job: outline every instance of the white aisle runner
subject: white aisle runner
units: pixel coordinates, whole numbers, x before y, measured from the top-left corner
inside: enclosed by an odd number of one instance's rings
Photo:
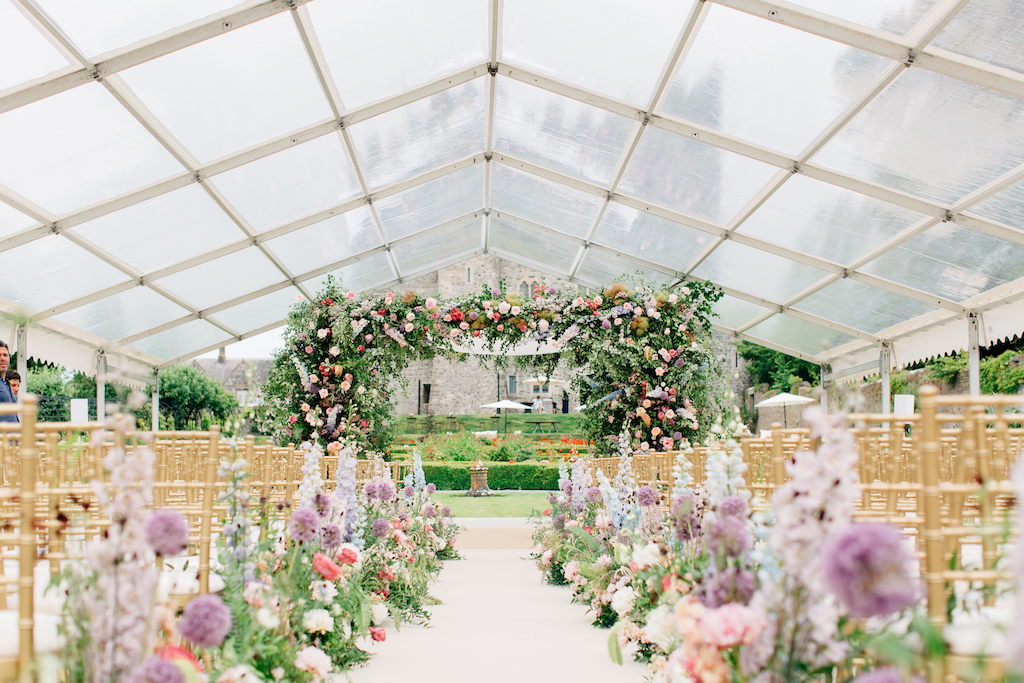
[[[533,683],[585,681],[589,683],[642,683],[646,667],[630,661],[619,667],[610,660],[607,647],[608,630],[592,628],[585,606],[570,603],[569,589],[542,584],[540,572],[528,558],[529,546],[516,548],[468,548],[461,550],[465,560],[447,562],[431,592],[445,604],[432,607],[431,627],[405,626],[397,633],[389,623],[387,642],[366,644],[375,655],[366,667],[350,672],[352,683],[394,683],[401,680],[422,683]],[[462,520],[478,539],[486,528],[508,528],[509,523],[523,525],[523,521]]]

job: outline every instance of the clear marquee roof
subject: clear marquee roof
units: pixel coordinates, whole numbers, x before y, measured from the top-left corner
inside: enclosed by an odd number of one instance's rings
[[[969,319],[979,320],[982,344],[1024,332],[1024,0],[252,0],[0,0],[0,336],[10,341],[23,328],[30,354],[91,371],[100,357],[138,375],[278,327],[298,295],[313,295],[330,272],[354,290],[389,287],[485,252],[591,287],[639,269],[653,280],[707,279],[724,288],[717,326],[730,334],[840,369],[875,361],[886,344],[896,365],[967,346]]]

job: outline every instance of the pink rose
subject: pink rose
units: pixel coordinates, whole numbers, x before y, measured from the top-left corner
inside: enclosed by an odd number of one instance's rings
[[[337,553],[336,558],[338,561],[344,564],[354,564],[359,561],[359,557],[357,551],[350,547],[344,547]]]
[[[765,617],[760,611],[738,603],[728,603],[723,606],[706,611],[699,622],[705,642],[720,649],[725,649],[739,645],[750,645],[758,638],[766,625]]]
[[[308,354],[313,352],[313,347],[309,345],[308,344],[305,348],[305,352]]]
[[[325,579],[331,581],[335,580],[343,575],[344,571],[341,567],[326,556],[321,553],[316,553],[313,558],[312,565],[314,569]]]
[[[369,629],[371,636],[374,641],[381,642],[385,641],[386,637],[386,633],[384,628],[372,627],[372,625]]]

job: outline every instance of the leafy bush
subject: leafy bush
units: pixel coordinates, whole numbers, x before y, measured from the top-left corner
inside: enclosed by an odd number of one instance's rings
[[[492,452],[492,459],[496,461],[507,461],[512,460],[519,461],[531,459],[538,459],[536,444],[531,440],[521,435],[513,435],[500,442],[496,449]]]
[[[950,385],[955,384],[958,374],[967,369],[968,363],[967,355],[962,353],[950,356],[943,356],[928,364],[928,374],[934,379]]]
[[[534,464],[488,463],[488,487],[495,490],[553,490],[557,488],[558,471],[556,465]],[[426,480],[435,484],[439,490],[466,490],[470,488],[470,477],[469,466],[459,465],[425,464],[423,469]]]
[[[423,456],[425,460],[464,462],[474,462],[479,459],[488,459],[488,451],[483,441],[466,431],[462,431],[456,434],[432,435],[425,440],[423,447]]]

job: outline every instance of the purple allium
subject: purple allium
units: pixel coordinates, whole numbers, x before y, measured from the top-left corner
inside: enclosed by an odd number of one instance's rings
[[[403,490],[404,497],[411,498],[415,495],[415,488],[411,485],[407,485]]]
[[[572,483],[571,479],[566,479],[560,483],[560,491],[568,497],[572,495]]]
[[[895,667],[884,667],[863,673],[854,678],[852,683],[904,683],[904,677],[901,671]],[[911,680],[912,683],[919,681],[923,682],[923,678],[914,676]]]
[[[849,615],[856,618],[865,618],[890,614],[916,603],[922,593],[917,579],[910,571],[912,560],[905,547],[900,531],[893,525],[882,523],[852,523],[829,539],[822,549],[822,570],[827,588],[846,606]]]
[[[637,502],[644,507],[649,507],[657,504],[658,500],[658,494],[650,485],[642,485],[637,491]]]
[[[152,655],[147,658],[131,672],[127,679],[127,683],[185,683],[184,673],[174,663],[162,659],[158,656]]]
[[[671,513],[674,523],[675,537],[681,542],[688,541],[700,535],[702,519],[695,511],[695,501],[692,495],[681,495],[672,502]]]
[[[479,313],[475,311],[473,311],[469,313],[468,318],[472,321],[476,321],[479,317]]]
[[[755,592],[755,576],[750,570],[734,567],[730,567],[722,571],[715,571],[705,576],[701,591],[701,600],[708,608],[716,608],[731,602],[745,604],[749,603]]]
[[[374,537],[381,538],[388,536],[391,530],[391,525],[387,519],[383,518],[378,518],[371,524],[371,531]]]
[[[548,497],[548,502],[552,505],[556,504],[558,497],[556,493],[552,492]]]
[[[496,297],[500,296],[501,292],[498,288],[492,288],[491,291],[491,295],[492,297]]]
[[[558,514],[560,515],[555,515],[552,521],[554,529],[561,531],[565,528],[565,519],[564,515]]]
[[[435,484],[433,483],[428,483],[426,486],[425,490],[428,495],[431,495],[436,492],[437,488]]]
[[[677,431],[673,433],[673,440],[678,441],[682,439],[682,435],[681,432]]]
[[[178,627],[180,634],[189,641],[202,648],[213,648],[222,645],[232,626],[232,617],[230,611],[219,596],[211,594],[197,595],[186,605]]]
[[[332,550],[340,547],[342,540],[342,531],[338,524],[326,524],[321,530],[321,545],[324,550]]]
[[[675,363],[675,367],[680,368],[684,366],[684,359],[680,357],[676,359]]]
[[[399,520],[403,521],[408,521],[409,517],[410,516],[406,513],[403,512],[398,515]]]
[[[739,496],[730,496],[719,502],[718,511],[722,516],[730,516],[743,518],[747,518],[750,514],[749,506],[746,500]]]
[[[165,508],[161,508],[152,512],[146,520],[143,529],[147,542],[158,556],[165,557],[174,557],[180,554],[187,548],[189,529],[187,519],[179,512]]]
[[[590,487],[586,492],[586,498],[588,502],[593,503],[599,503],[602,501],[603,497],[599,488],[595,486],[596,487]]]
[[[448,506],[443,506],[441,510],[441,516],[446,517],[450,517],[452,512],[450,507]]]
[[[432,518],[436,516],[436,510],[434,506],[428,503],[423,506],[421,510],[421,514],[425,517]]]
[[[390,501],[395,497],[396,493],[394,485],[391,481],[382,479],[378,481],[377,491],[378,497],[381,501]]]
[[[611,329],[612,325],[611,321],[607,319],[603,319],[601,323],[602,328],[606,330]]]
[[[737,557],[749,549],[752,543],[751,534],[744,520],[740,518],[731,516],[721,516],[712,523],[708,530],[708,547],[715,556]]]
[[[553,286],[549,286],[548,289],[548,294],[552,296],[553,296],[557,293],[557,289]]]
[[[319,490],[314,496],[311,502],[312,507],[322,520],[330,515],[333,505],[331,498],[325,493]]]
[[[379,488],[379,484],[377,480],[372,480],[367,482],[364,488],[364,491],[368,499],[371,500],[377,499],[380,497]]]
[[[294,540],[301,543],[310,542],[315,538],[319,527],[319,519],[317,513],[313,510],[309,508],[301,508],[294,511],[289,522],[288,529],[289,533]]]

